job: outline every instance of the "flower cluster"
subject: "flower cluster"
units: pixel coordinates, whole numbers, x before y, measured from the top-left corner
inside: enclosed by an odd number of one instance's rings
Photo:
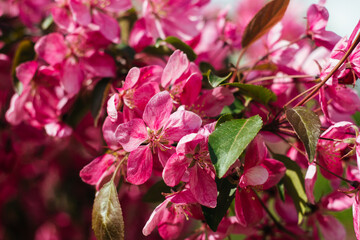
[[[354,88],[360,75],[360,20],[348,39],[326,29],[329,16],[324,0],[310,6],[301,13],[299,3],[286,0],[242,0],[236,9],[217,9],[206,0],[71,0],[0,1],[0,176],[0,239],[18,239],[31,236],[35,239],[139,239],[145,236],[149,239],[223,239],[235,235],[243,235],[248,239],[311,239],[344,240],[347,233],[343,225],[331,212],[344,211],[353,223],[356,238],[360,240],[360,144],[359,127],[360,97]],[[93,201],[92,188],[87,185],[94,186],[97,192]]]

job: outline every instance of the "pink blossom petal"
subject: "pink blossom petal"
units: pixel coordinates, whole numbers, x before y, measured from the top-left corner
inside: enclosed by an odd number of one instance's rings
[[[143,85],[135,90],[133,97],[133,103],[137,110],[142,114],[147,104],[150,100],[156,93],[160,92],[159,86],[157,83],[153,82],[149,82],[149,83]]]
[[[114,122],[111,120],[109,116],[106,118],[103,124],[102,129],[104,139],[107,144],[110,148],[115,149],[119,148],[119,146],[115,133],[117,128],[119,124],[123,123],[122,115],[120,113],[116,121]]]
[[[263,208],[260,203],[252,189],[243,189],[239,191],[237,189],[235,196],[235,212],[240,224],[246,227],[259,223],[263,217],[264,213]]]
[[[144,18],[139,18],[135,23],[131,31],[130,37],[129,40],[129,45],[133,48],[134,48],[136,52],[140,52],[146,47],[154,43],[154,40],[146,29]]]
[[[211,175],[207,173],[206,169],[203,169],[198,166],[194,166],[190,171],[190,182],[189,180],[190,189],[192,193],[196,199],[201,205],[206,206],[211,208],[215,208],[217,204],[217,187],[215,181],[211,176]]]
[[[62,7],[53,7],[51,10],[52,15],[55,23],[56,23],[56,25],[63,29],[71,33],[72,32],[75,30],[76,25],[67,9],[66,9]]]
[[[332,211],[342,211],[350,208],[352,205],[354,201],[354,198],[347,195],[347,194],[337,191],[331,193],[322,199],[321,203],[324,208],[329,210]]]
[[[114,171],[114,167],[113,166],[116,159],[114,158],[116,157],[111,154],[106,154],[96,158],[82,169],[80,172],[80,176],[83,181],[91,185],[96,185],[99,181],[104,173],[108,171]]]
[[[186,157],[182,156],[180,156],[175,153],[168,160],[163,170],[162,176],[164,180],[164,181],[168,186],[173,187],[177,185],[181,180],[186,170],[190,163]]]
[[[51,65],[54,65],[63,61],[66,56],[67,52],[67,47],[65,44],[65,40],[63,36],[59,33],[51,33],[47,35],[40,38],[36,43],[34,48],[35,48],[36,53],[48,63]]]
[[[163,202],[155,208],[150,217],[146,223],[142,231],[143,235],[147,236],[151,234],[152,230],[153,231],[163,218],[163,216],[167,208],[167,206],[169,202],[169,200],[166,200]]]
[[[356,196],[352,206],[353,218],[354,229],[356,237],[356,239],[360,239],[360,209],[359,198],[360,197]],[[357,194],[358,196],[358,193]]]
[[[196,72],[192,74],[191,74],[187,80],[186,79],[186,83],[184,86],[183,91],[181,94],[181,103],[185,105],[190,105],[194,103],[198,97],[201,90],[202,84],[202,76],[200,73]]]
[[[317,170],[316,165],[315,163],[311,163],[308,168],[305,177],[305,191],[307,196],[310,203],[315,204],[314,192],[314,188],[317,177]]]
[[[265,168],[268,172],[269,176],[265,183],[261,186],[264,190],[274,186],[282,179],[285,174],[286,170],[286,169],[285,165],[281,162],[277,160],[273,159],[266,158],[262,163],[261,166]]]
[[[82,65],[87,71],[95,76],[100,77],[113,77],[115,76],[116,68],[114,60],[112,57],[105,53],[99,52],[93,52],[95,53],[88,57],[84,57],[80,59]]]
[[[258,165],[265,159],[267,154],[267,150],[265,144],[261,135],[257,135],[254,139],[249,145],[245,156],[245,164],[244,168],[247,169],[251,168]]]
[[[320,230],[324,238],[324,240],[342,240],[346,239],[346,232],[343,225],[334,217],[328,215],[324,216],[320,214],[316,214],[317,218],[319,224]]]
[[[94,9],[92,13],[94,23],[99,26],[100,30],[99,30],[104,37],[110,41],[114,43],[119,43],[120,41],[120,28],[118,22],[113,18],[95,9]]]
[[[169,159],[176,151],[174,146],[166,145],[168,146],[163,146],[163,149],[159,148],[157,148],[157,152],[158,152],[157,156],[162,168],[165,167],[166,164]]]
[[[151,130],[156,131],[160,129],[169,118],[172,110],[173,105],[171,96],[170,95],[167,91],[162,91],[153,96],[149,101],[144,110],[143,117],[143,119],[147,126],[149,126]]]
[[[312,4],[308,9],[307,14],[308,26],[311,31],[319,31],[324,30],[327,24],[329,16],[329,14],[326,8],[323,6],[316,4]]]
[[[72,12],[74,20],[81,25],[86,26],[91,22],[91,17],[89,5],[85,4],[82,2],[78,0],[69,0],[69,5],[70,9]]]
[[[153,159],[151,151],[151,149],[147,145],[145,146],[139,146],[138,148],[131,152],[128,158],[127,171],[127,181],[128,181],[133,184],[138,185],[145,183],[150,177],[152,172],[153,164]]]
[[[38,64],[36,61],[29,61],[19,65],[16,69],[16,75],[23,85],[24,88],[27,87],[30,82],[33,78],[37,70]]]
[[[186,55],[182,51],[178,50],[176,50],[170,57],[167,64],[164,69],[161,79],[161,85],[165,88],[166,88],[175,83],[176,80],[181,77],[186,70],[187,70],[189,66],[189,61]]]
[[[178,141],[184,136],[188,134],[196,132],[200,129],[202,122],[201,118],[196,114],[192,112],[184,110],[179,110],[172,114],[171,114],[167,122],[165,123],[164,128],[165,133],[164,136],[165,139],[174,141]]]
[[[107,102],[107,111],[109,119],[113,122],[117,121],[118,117],[118,106],[120,102],[120,99],[118,94],[116,93],[112,95]]]
[[[61,138],[67,137],[71,135],[73,130],[72,129],[72,128],[64,123],[58,122],[51,122],[53,123],[49,123],[44,126],[46,132],[49,136]]]
[[[360,137],[359,135],[356,139],[356,154],[357,166],[360,172]]]
[[[132,88],[136,85],[141,73],[140,69],[136,67],[132,67],[129,71],[125,79],[125,84],[124,82],[123,89],[126,90]]]
[[[80,91],[82,84],[85,78],[84,74],[82,70],[74,58],[68,58],[65,62],[63,66],[62,73],[61,81],[64,86],[64,88],[69,95],[72,96],[76,94]]]
[[[255,166],[251,168],[246,170],[245,171],[240,180],[240,184],[239,182],[240,187],[251,186],[255,186],[260,185],[265,183],[269,176],[269,174],[267,170],[264,167],[260,166]]]
[[[112,0],[108,2],[110,3],[103,8],[107,10],[107,11],[116,12],[116,13],[124,11],[130,9],[132,6],[131,0]]]
[[[117,128],[115,134],[117,140],[119,144],[121,144],[125,151],[129,152],[133,151],[138,148],[140,144],[144,142],[148,137],[148,135],[146,127],[142,119],[134,119],[130,121],[120,124]]]

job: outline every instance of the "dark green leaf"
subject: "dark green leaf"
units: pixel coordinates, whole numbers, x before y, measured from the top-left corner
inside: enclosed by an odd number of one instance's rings
[[[92,227],[94,231],[97,240],[124,240],[124,225],[121,207],[119,201],[116,189],[114,184],[112,180],[104,185],[97,194],[95,198],[94,203],[92,214]]]
[[[233,119],[233,118],[232,114],[225,114],[221,116],[218,120],[216,124],[215,128],[219,127],[221,124],[227,121],[229,121]]]
[[[251,98],[256,101],[266,105],[271,101],[273,102],[277,100],[277,96],[270,90],[262,86],[258,85],[247,84],[235,83],[227,83],[223,85],[228,85],[236,87],[239,89],[240,93]]]
[[[218,86],[223,82],[227,80],[232,76],[232,72],[230,72],[227,76],[223,77],[220,77],[214,74],[213,74],[211,70],[208,70],[207,75],[206,73],[209,82],[212,87],[214,88]]]
[[[286,10],[290,0],[272,0],[265,5],[252,19],[248,24],[245,29],[242,38],[241,46],[244,48],[248,47],[252,43],[264,35],[268,31],[278,22],[281,20]]]
[[[142,198],[143,201],[146,202],[152,203],[161,202],[165,200],[165,197],[161,194],[164,193],[169,193],[171,190],[171,188],[165,184],[163,180],[162,180],[151,186],[151,187]]]
[[[236,160],[242,153],[247,146],[255,137],[261,128],[262,126],[262,119],[257,115],[247,119],[237,119],[225,122],[220,125],[209,137],[209,150],[212,162],[215,167],[218,178],[222,178],[229,168]]]
[[[202,205],[202,209],[205,219],[206,222],[213,231],[216,232],[219,224],[227,212],[235,196],[235,193],[237,185],[235,184],[230,183],[228,179],[226,178],[221,178],[223,179],[216,178],[215,180],[217,185],[218,193],[217,202],[217,206],[214,208],[210,208],[203,206]]]
[[[16,76],[16,67],[20,65],[22,63],[33,60],[35,58],[34,43],[29,40],[24,40],[19,43],[19,44],[16,50],[15,55],[13,59],[11,71],[12,73],[13,83],[15,91],[19,94],[22,92],[23,88],[22,84]]]
[[[194,61],[197,57],[196,53],[195,53],[191,47],[179,39],[175,37],[171,36],[168,36],[164,41],[170,44],[177,49],[178,49],[184,52],[187,56],[187,57],[190,61]]]
[[[320,135],[320,131],[321,123],[319,117],[313,112],[304,107],[300,106],[299,107],[291,108],[286,110],[286,117],[289,122],[301,141],[302,141],[304,145],[310,162],[314,159],[316,148],[317,143]]]
[[[108,95],[108,94],[110,87],[110,80],[109,78],[105,78],[103,79],[97,83],[92,93],[91,104],[91,113],[94,119],[94,124],[96,127],[101,113],[102,106],[103,106]]]
[[[282,180],[276,185],[279,193],[280,198],[284,203],[285,201],[285,192],[284,183]]]
[[[221,114],[238,114],[242,112],[245,108],[243,104],[240,100],[236,99],[235,99],[233,103],[229,106],[225,106],[222,111]]]
[[[298,223],[301,223],[302,220],[306,211],[306,205],[308,201],[307,196],[305,192],[304,181],[304,177],[299,166],[298,166],[296,162],[287,157],[282,155],[274,154],[273,156],[274,158],[283,162],[287,169],[285,175],[283,179],[284,186],[288,193],[291,197],[298,212]]]
[[[151,55],[158,56],[169,56],[173,53],[172,52],[168,47],[164,46],[154,47],[156,46],[148,46],[142,51],[144,52]]]
[[[77,97],[74,103],[71,107],[67,114],[63,116],[63,121],[67,124],[73,128],[75,128],[78,124],[88,112],[90,107],[88,103],[88,102],[92,101],[91,100],[90,96],[87,95],[87,93],[80,93]]]
[[[352,117],[355,122],[357,126],[360,126],[360,112],[359,111],[355,111],[357,112],[353,115],[352,116]]]
[[[215,72],[215,68],[210,64],[207,62],[200,62],[199,65],[200,71],[203,73],[207,74],[210,69],[213,72]]]

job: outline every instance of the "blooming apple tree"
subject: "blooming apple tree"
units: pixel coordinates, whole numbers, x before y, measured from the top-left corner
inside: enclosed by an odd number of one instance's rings
[[[54,0],[0,1],[0,140],[0,214],[0,239],[19,239],[30,236],[37,240],[54,239],[221,239],[242,234],[247,239],[312,239],[341,240],[346,238],[346,229],[333,213],[352,208],[352,219],[356,238],[360,240],[360,146],[359,125],[360,99],[354,87],[360,75],[360,20],[349,37],[342,37],[326,29],[329,16],[324,0],[301,11],[300,3],[283,0],[242,0],[236,9],[214,7],[206,0]],[[19,232],[14,231],[19,220],[28,224]],[[21,214],[8,209],[13,205]],[[81,178],[82,182],[70,183]]]

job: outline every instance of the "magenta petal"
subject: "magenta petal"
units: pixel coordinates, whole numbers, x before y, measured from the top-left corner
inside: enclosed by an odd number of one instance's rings
[[[165,139],[174,141],[178,141],[184,136],[188,134],[196,132],[200,129],[202,122],[201,118],[196,114],[192,112],[184,110],[179,110],[170,115],[170,116],[168,120],[165,124],[164,129],[165,132],[164,137]]]
[[[72,12],[74,20],[81,25],[86,26],[91,22],[91,20],[90,9],[88,5],[82,3],[81,1],[77,0],[69,0],[69,5],[70,9]]]
[[[113,122],[108,115],[103,124],[102,129],[104,139],[107,144],[110,148],[115,149],[119,148],[119,145],[116,138],[115,133],[117,128],[119,124],[123,123],[122,115],[119,115],[117,119],[117,121]]]
[[[143,235],[147,236],[150,235],[152,231],[153,231],[163,218],[165,211],[167,211],[167,206],[169,202],[169,200],[166,200],[163,202],[155,208],[145,225],[142,231]]]
[[[66,31],[70,32],[70,33],[74,31],[76,26],[76,25],[67,9],[66,9],[62,7],[53,7],[51,10],[52,15],[55,23],[56,23],[56,25],[63,29],[66,29]]]
[[[125,151],[129,152],[133,151],[138,148],[140,144],[144,142],[148,137],[147,130],[143,120],[139,119],[134,119],[130,121],[125,123],[120,124],[117,128],[115,134],[117,140],[119,144],[121,144]]]
[[[63,61],[66,56],[67,52],[67,47],[65,44],[65,40],[63,36],[59,33],[52,33],[40,38],[35,45],[35,49],[36,53],[48,63],[51,65],[54,65]]]
[[[65,90],[70,96],[77,94],[80,90],[85,77],[83,72],[74,58],[68,58],[65,62],[63,67],[61,80]]]
[[[148,145],[144,146],[140,146],[135,150],[131,152],[128,158],[127,171],[127,181],[128,181],[133,184],[138,185],[145,183],[150,177],[152,172],[153,164],[153,159],[151,150]]]
[[[139,79],[140,75],[141,72],[139,68],[135,67],[132,67],[127,74],[126,79],[125,77],[125,82],[122,88],[126,90],[134,87]]]
[[[164,181],[168,186],[173,187],[179,183],[185,172],[190,163],[189,162],[184,156],[178,156],[175,152],[168,160],[163,170],[162,176],[164,180]]]
[[[320,214],[316,214],[317,218],[319,224],[320,230],[324,238],[324,240],[342,240],[346,239],[346,232],[343,225],[338,221],[335,217],[327,215],[325,216]]]
[[[261,166],[263,166],[268,172],[269,176],[266,182],[262,185],[263,187],[263,189],[267,189],[276,185],[283,177],[285,175],[286,169],[285,165],[281,162],[277,160],[271,159],[266,158],[262,163]]]
[[[245,159],[245,164],[244,168],[247,169],[248,169],[260,164],[266,157],[267,153],[267,150],[265,144],[261,135],[257,135],[254,139],[249,145],[246,152]]]
[[[317,172],[316,165],[317,164],[314,163],[310,164],[307,170],[305,177],[305,191],[307,196],[310,203],[315,204],[314,192],[314,188],[317,177]]]
[[[114,43],[119,43],[120,41],[120,28],[118,22],[113,18],[101,12],[94,9],[92,13],[93,13],[93,20],[95,24],[99,26],[100,30],[99,30],[104,37],[110,41]]]
[[[249,226],[256,224],[262,219],[264,214],[263,209],[260,203],[252,189],[242,189],[241,191],[237,190],[235,196],[235,212],[240,224],[246,227]]]
[[[354,201],[354,198],[347,195],[347,194],[337,191],[331,193],[322,199],[321,203],[324,208],[329,210],[332,211],[342,211],[350,208],[352,205]]]
[[[171,113],[173,105],[171,96],[170,95],[167,91],[162,91],[153,96],[149,101],[145,108],[143,115],[143,119],[145,123],[149,126],[151,130],[156,131],[163,127],[165,121],[167,121]]]
[[[110,0],[108,5],[107,5],[103,8],[106,9],[108,11],[115,12],[119,12],[127,10],[131,8],[132,6],[131,0]]]
[[[269,176],[269,174],[267,170],[264,167],[260,166],[255,166],[251,168],[246,170],[245,171],[240,180],[240,184],[239,182],[240,187],[253,186],[261,185],[265,183]]]
[[[29,61],[19,65],[16,69],[16,75],[23,85],[24,88],[28,85],[34,76],[37,70],[38,64],[36,61]]]
[[[159,85],[157,83],[153,82],[149,82],[149,83],[143,85],[135,90],[133,97],[133,103],[136,108],[142,113],[144,110],[146,106],[149,101],[154,95],[160,91],[159,89]]]
[[[81,62],[84,68],[89,72],[95,76],[100,77],[114,77],[115,75],[116,68],[114,60],[112,57],[105,53],[99,52],[95,52],[95,53],[88,57],[84,57],[80,59]]]
[[[353,218],[354,229],[356,237],[356,239],[360,239],[360,206],[358,198],[358,196],[357,196],[356,196],[352,206]],[[358,193],[356,194],[358,195]]]
[[[112,167],[115,161],[115,157],[110,154],[106,154],[96,158],[82,169],[80,172],[80,176],[83,181],[91,185],[96,185],[101,178],[104,173],[108,171],[114,171],[114,167]],[[112,168],[111,170],[108,168]]]
[[[190,182],[189,180],[190,189],[196,199],[201,205],[206,206],[211,208],[215,208],[217,204],[217,188],[215,180],[206,172],[206,170],[201,168],[197,166],[194,166],[190,171]]]
[[[188,69],[189,65],[189,61],[186,55],[182,51],[178,50],[176,50],[170,57],[167,64],[164,69],[161,79],[161,85],[165,88],[169,87],[171,85]]]
[[[72,128],[64,123],[60,122],[53,122],[46,124],[44,127],[46,132],[49,136],[61,138],[67,137],[71,135],[73,130],[72,129]]]

